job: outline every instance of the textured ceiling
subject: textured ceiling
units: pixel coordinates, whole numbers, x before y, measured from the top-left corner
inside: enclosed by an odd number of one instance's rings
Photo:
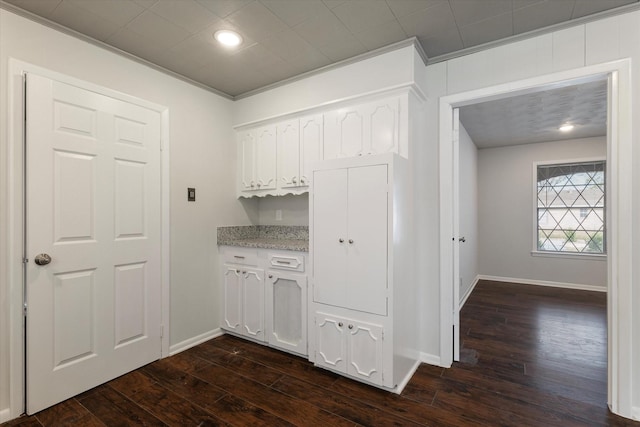
[[[4,4],[12,5],[165,68],[230,96],[235,96],[413,37],[417,38],[429,58],[451,54],[457,51],[585,17],[597,13],[635,3],[640,0],[2,0]],[[227,50],[213,42],[212,34],[219,29],[235,29],[246,39],[239,50]]]
[[[460,120],[463,125],[478,148],[484,148],[599,136],[606,135],[607,115],[607,80],[598,81],[548,90],[460,107]],[[559,132],[558,127],[567,122],[575,126],[571,132]]]

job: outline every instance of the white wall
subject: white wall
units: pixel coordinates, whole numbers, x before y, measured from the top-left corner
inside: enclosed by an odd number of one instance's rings
[[[640,69],[637,65],[640,61],[640,11],[636,10],[620,15],[610,17],[494,48],[428,66],[426,81],[429,100],[427,116],[429,133],[427,137],[428,145],[438,145],[440,136],[439,122],[438,97],[499,85],[567,70],[573,70],[630,57],[632,64],[629,77],[631,93],[621,93],[622,102],[630,102],[631,107],[619,110],[619,123],[630,123],[632,127],[631,134],[623,137],[632,139],[633,148],[640,146]],[[631,275],[624,271],[626,287],[632,290],[617,300],[625,305],[624,314],[616,312],[621,326],[618,339],[630,345],[632,352],[621,355],[617,361],[625,366],[620,375],[627,375],[616,392],[623,415],[629,417],[633,414],[640,420],[640,326],[640,245],[640,227],[632,227],[621,242],[629,247],[620,256],[631,259],[629,263],[634,266]],[[632,176],[621,177],[621,185],[632,188],[627,193],[640,194],[640,150],[634,149],[631,155],[621,160],[631,162]],[[423,312],[439,313],[440,297],[438,286],[429,279],[424,285],[429,298],[423,299]],[[424,336],[424,351],[433,354],[441,354],[439,334],[429,327]],[[419,230],[421,240],[428,243],[421,250],[423,254],[437,254],[439,241],[433,242],[433,235],[426,226]],[[621,201],[623,210],[634,218],[640,218],[640,196]],[[421,161],[425,168],[438,168],[438,158],[431,156],[422,156]],[[440,194],[436,191],[424,195],[420,201],[424,206],[437,200]],[[439,320],[428,325],[440,327]]]
[[[216,225],[250,224],[249,214],[257,218],[256,205],[238,203],[235,194],[235,138],[232,130],[231,101],[80,40],[0,9],[0,170],[0,233],[0,415],[9,405],[9,371],[8,360],[9,344],[8,305],[10,296],[20,298],[20,283],[8,283],[7,272],[10,265],[20,267],[20,259],[7,259],[7,247],[15,243],[7,239],[7,214],[14,206],[8,203],[9,178],[20,181],[19,176],[9,177],[9,166],[20,169],[21,158],[17,158],[9,165],[7,157],[9,145],[17,143],[8,140],[9,102],[7,96],[8,81],[16,76],[8,76],[8,59],[13,58],[169,107],[170,116],[171,266],[171,317],[170,342],[175,345],[218,328],[218,279],[216,237]],[[186,201],[186,187],[197,187],[197,201],[191,204]]]
[[[485,252],[484,240],[478,238],[478,225],[479,221],[478,208],[478,149],[461,122],[459,136],[459,234],[465,238],[465,242],[460,244],[459,268],[460,274],[460,299],[464,298],[479,273],[478,260],[478,251],[479,245]]]
[[[607,289],[607,267],[606,258],[574,259],[546,256],[532,256],[533,242],[533,228],[535,223],[533,161],[567,161],[583,158],[606,157],[606,137],[589,138],[483,149],[479,150],[478,182],[479,200],[480,247],[479,268],[482,275],[531,280],[555,282],[580,286],[584,285]]]
[[[260,225],[309,226],[309,195],[306,193],[300,195],[268,196],[258,199],[259,218],[258,223]],[[276,210],[280,210],[282,214],[282,218],[280,221],[276,220]]]

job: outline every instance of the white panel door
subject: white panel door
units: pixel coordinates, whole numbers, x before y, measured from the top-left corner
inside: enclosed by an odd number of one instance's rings
[[[314,115],[301,118],[299,123],[300,129],[300,184],[308,187],[311,183],[311,164],[316,161],[323,160],[323,119],[322,115]]]
[[[27,412],[31,414],[157,359],[161,355],[160,174],[160,113],[97,93],[34,75],[27,75],[27,122],[26,249],[28,260],[26,267],[27,319]],[[40,254],[50,255],[51,263],[39,265],[35,262]]]
[[[314,171],[313,214],[313,275],[314,301],[323,303],[341,306],[345,305],[347,294],[347,238],[347,193],[347,169]]]
[[[300,137],[298,120],[297,119],[278,124],[277,131],[277,140],[278,184],[280,188],[286,188],[297,187],[300,182]]]
[[[238,266],[228,265],[224,264],[223,283],[223,328],[242,334],[242,308],[243,304],[242,295],[242,273]]]
[[[347,330],[347,348],[348,360],[347,373],[353,376],[370,382],[375,384],[382,385],[383,381],[382,375],[383,369],[383,337],[382,333],[383,329],[382,326],[348,320]]]
[[[242,309],[243,315],[243,335],[262,341],[265,339],[264,318],[264,294],[265,290],[264,279],[264,271],[260,269],[248,268],[243,269],[243,305]]]
[[[342,305],[349,308],[386,316],[387,310],[388,210],[388,190],[387,165],[370,166],[350,168],[348,179],[348,244],[347,296]]]
[[[257,190],[267,190],[276,188],[276,173],[277,157],[276,159],[277,148],[276,125],[261,128],[256,131],[256,141],[255,178]]]

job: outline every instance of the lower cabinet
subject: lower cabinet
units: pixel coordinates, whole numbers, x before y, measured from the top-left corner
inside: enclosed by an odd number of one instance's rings
[[[261,341],[265,341],[264,314],[264,270],[240,265],[224,264],[224,293],[223,326],[227,330]]]
[[[271,346],[304,356],[308,355],[307,342],[307,277],[304,273],[306,265],[306,257],[304,253],[289,251],[273,251],[265,249],[249,249],[224,246],[220,248],[222,261],[223,288],[221,328],[236,335],[250,338],[255,341],[266,342]]]
[[[272,346],[300,354],[307,354],[307,276],[275,271],[269,271],[266,283],[266,321],[267,341]]]
[[[316,348],[315,361],[316,365],[331,369],[354,377],[376,385],[384,385],[383,344],[384,335],[382,326],[319,312],[315,316],[315,326]]]

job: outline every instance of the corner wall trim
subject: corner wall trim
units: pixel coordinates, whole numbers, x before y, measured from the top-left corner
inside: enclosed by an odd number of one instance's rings
[[[442,366],[441,363],[441,358],[438,356],[432,354],[421,352],[420,355],[420,362],[428,364],[438,366]],[[442,367],[446,367],[448,366],[444,366]]]
[[[0,423],[3,423],[10,420],[11,418],[10,412],[10,408],[7,408],[0,410]]]
[[[475,287],[480,279],[480,275],[477,275],[474,280],[470,287],[466,290],[464,295],[460,298],[459,307],[459,309],[463,309],[462,308],[473,291]]]
[[[396,390],[394,391],[398,394],[401,394],[404,389],[413,376],[420,365],[421,363],[420,361],[416,361],[413,365],[409,372],[403,380],[398,384]]]
[[[520,284],[553,287],[599,292],[607,292],[607,286],[602,287],[593,285],[556,282],[517,278],[502,277],[498,276],[478,275],[476,280],[484,280],[516,283]]]
[[[176,344],[170,346],[169,356],[172,356],[209,340],[217,337],[223,335],[222,329],[218,328],[213,330],[212,330],[188,339]]]

